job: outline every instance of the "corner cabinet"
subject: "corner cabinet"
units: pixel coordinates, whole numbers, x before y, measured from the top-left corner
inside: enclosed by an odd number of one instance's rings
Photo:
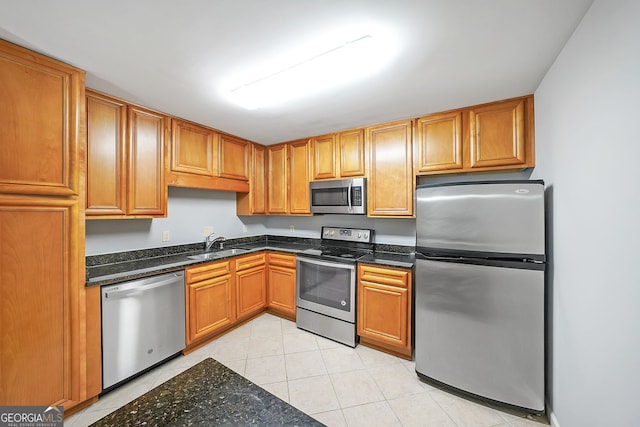
[[[249,172],[249,193],[237,193],[236,198],[237,202],[236,207],[236,211],[237,215],[263,215],[267,213],[266,199],[267,201],[266,190],[266,147],[253,143],[251,145],[251,164]]]
[[[362,343],[381,349],[406,358],[411,358],[412,351],[411,340],[412,273],[410,269],[385,267],[376,265],[358,264],[358,316],[357,329]]]
[[[128,104],[123,101],[94,92],[87,91],[87,102],[87,197],[86,215],[91,218],[165,217],[167,206],[167,189],[165,181],[165,159],[166,139],[169,123],[168,117],[150,110]]]
[[[417,154],[414,162],[417,175],[425,175],[529,168],[535,166],[533,108],[533,95],[516,98],[426,116],[416,120],[417,137],[416,135]]]
[[[0,40],[0,264],[0,406],[63,405],[66,411],[97,395],[101,391],[99,367],[91,363],[100,351],[98,322],[98,340],[94,336],[96,324],[87,312],[87,290],[85,286],[85,227],[84,218],[85,162],[85,103],[83,71],[7,42]]]
[[[469,168],[474,170],[479,169],[487,170],[495,168],[522,168],[534,166],[533,140],[533,96],[529,96],[468,108],[468,130],[467,134],[469,151]]]
[[[267,283],[267,307],[271,310],[290,319],[295,319],[296,313],[296,255],[272,252],[268,252],[267,257],[268,272]]]
[[[368,194],[368,216],[377,217],[413,217],[414,213],[413,201],[414,197],[415,179],[412,164],[412,120],[407,120],[379,125],[366,128],[365,136],[370,158],[369,167]]]

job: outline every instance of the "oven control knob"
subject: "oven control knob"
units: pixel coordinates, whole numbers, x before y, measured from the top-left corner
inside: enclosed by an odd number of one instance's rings
[[[362,233],[359,232],[357,235],[358,238],[361,238],[362,234]]]
[[[368,233],[364,233],[364,239],[368,239]]]
[[[348,303],[344,300],[341,300],[340,304],[343,306],[346,306],[347,304]]]

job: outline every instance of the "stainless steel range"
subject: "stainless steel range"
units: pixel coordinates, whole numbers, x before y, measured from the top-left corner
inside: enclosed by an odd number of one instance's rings
[[[348,228],[322,227],[321,247],[316,249],[307,249],[297,256],[297,285],[296,302],[297,308],[296,323],[298,327],[352,347],[357,346],[356,323],[356,260],[372,252],[373,248],[373,230]]]

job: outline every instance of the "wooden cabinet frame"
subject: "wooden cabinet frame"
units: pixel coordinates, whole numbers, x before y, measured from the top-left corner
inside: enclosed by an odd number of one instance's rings
[[[387,267],[375,265],[358,264],[358,322],[357,329],[362,343],[407,358],[411,358],[412,350],[411,336],[412,296],[412,275],[411,270],[407,269]]]

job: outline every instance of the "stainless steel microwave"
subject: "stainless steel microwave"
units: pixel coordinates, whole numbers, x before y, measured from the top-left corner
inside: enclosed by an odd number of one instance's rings
[[[312,213],[325,214],[367,214],[366,178],[354,178],[349,179],[322,181],[315,181],[310,183],[310,196],[311,204],[310,208]]]

